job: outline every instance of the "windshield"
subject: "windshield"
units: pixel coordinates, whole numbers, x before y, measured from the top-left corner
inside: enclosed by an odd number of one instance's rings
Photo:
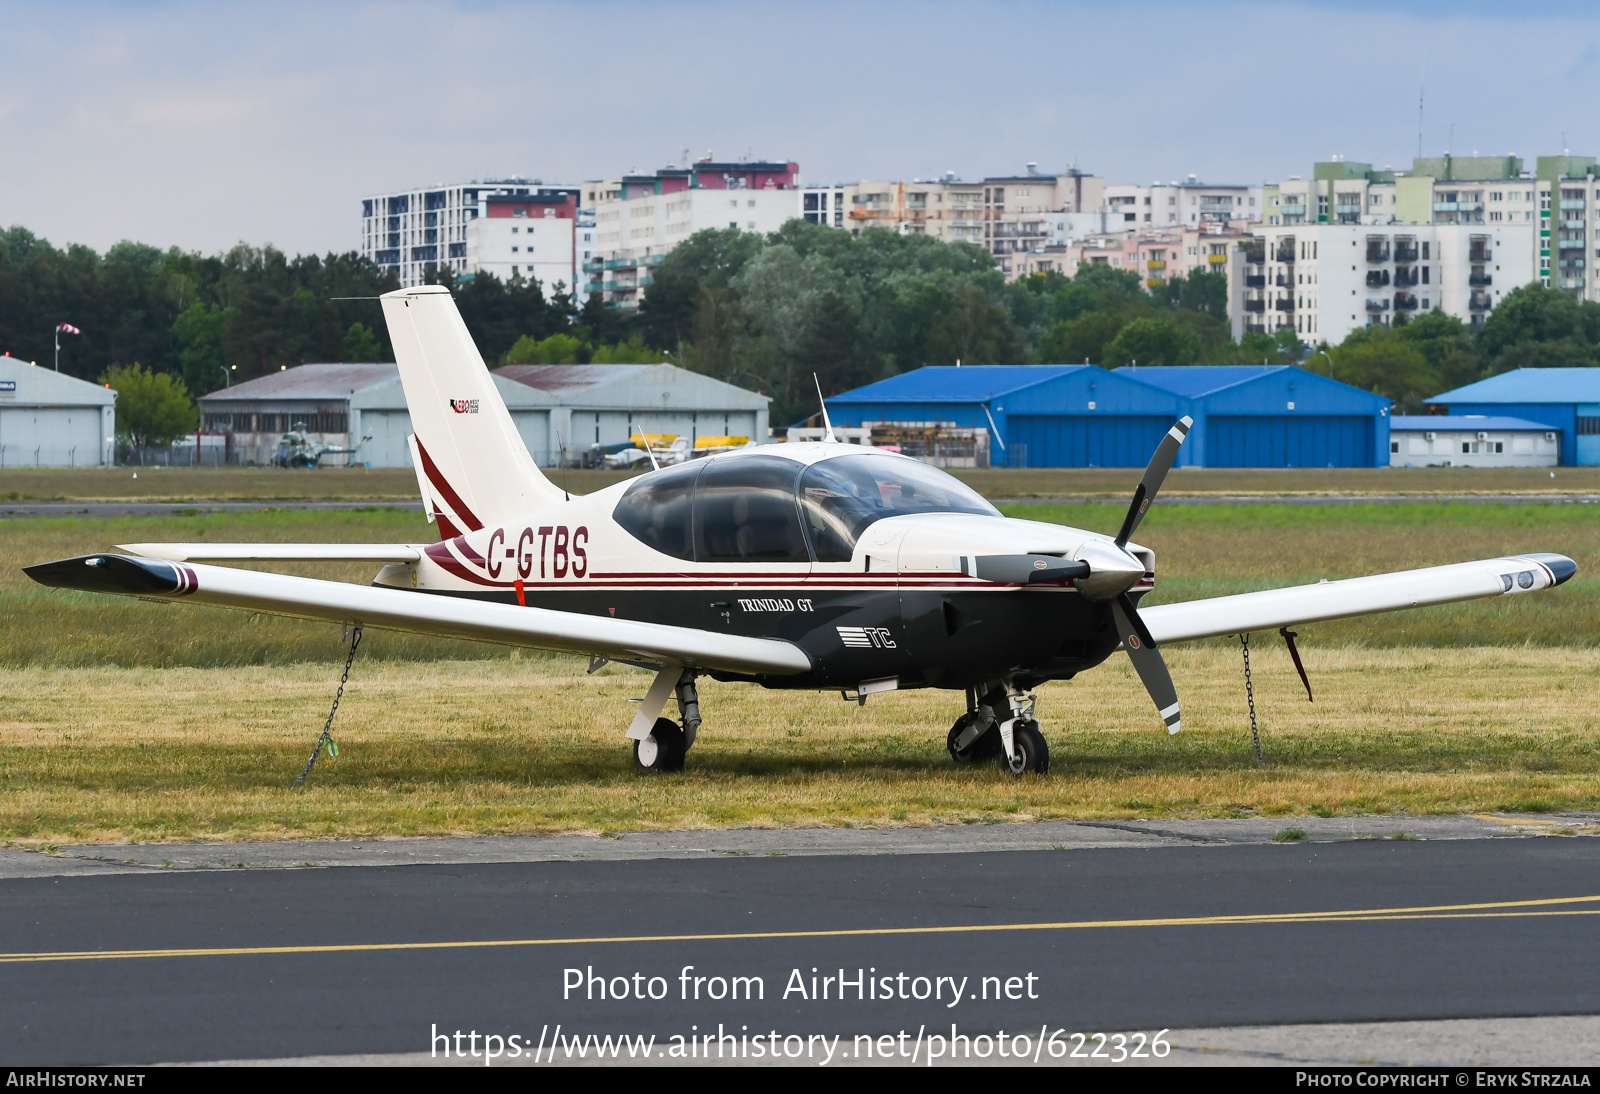
[[[951,512],[999,517],[1000,513],[981,496],[946,472],[914,460],[868,456],[846,456],[815,463],[800,478],[800,495],[815,558],[821,561],[850,561],[857,539],[868,526],[881,518],[909,514]]]

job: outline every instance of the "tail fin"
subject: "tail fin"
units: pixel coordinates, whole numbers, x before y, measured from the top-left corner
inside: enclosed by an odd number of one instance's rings
[[[534,463],[448,291],[444,286],[420,286],[384,294],[382,304],[414,430],[414,459],[430,519],[439,516],[442,534],[456,534],[511,519],[566,497],[565,493],[547,480]]]

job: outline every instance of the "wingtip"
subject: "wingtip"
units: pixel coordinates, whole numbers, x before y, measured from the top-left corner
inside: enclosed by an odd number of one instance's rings
[[[1553,554],[1538,554],[1527,556],[1548,568],[1554,577],[1554,585],[1560,585],[1570,579],[1577,571],[1577,563],[1565,555]]]

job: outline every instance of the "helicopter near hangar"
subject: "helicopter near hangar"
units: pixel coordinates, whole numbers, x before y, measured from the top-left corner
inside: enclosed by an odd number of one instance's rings
[[[966,693],[965,709],[947,732],[947,749],[958,763],[996,757],[1013,774],[1048,771],[1049,750],[1035,715],[1037,685],[1076,676],[1124,649],[1170,734],[1181,731],[1180,701],[1160,650],[1167,643],[1550,588],[1571,578],[1577,564],[1560,554],[1538,553],[1142,608],[1138,602],[1155,584],[1155,555],[1132,540],[1191,425],[1183,418],[1162,438],[1117,530],[1109,534],[1007,517],[947,473],[900,454],[825,441],[740,449],[654,470],[588,495],[572,496],[544,478],[526,448],[446,288],[423,285],[381,297],[415,433],[409,439],[425,512],[439,530],[439,542],[380,544],[144,543],[24,568],[44,585],[580,653],[650,669],[655,677],[625,731],[639,769],[680,770],[702,724],[696,680],[702,676],[778,689],[839,689],[850,699],[900,689],[930,687]],[[244,570],[211,562],[353,560],[383,564],[370,586]]]

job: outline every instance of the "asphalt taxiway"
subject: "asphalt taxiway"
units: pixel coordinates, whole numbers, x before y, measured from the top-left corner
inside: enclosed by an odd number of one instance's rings
[[[1600,842],[1591,816],[1023,824],[935,829],[664,833],[614,840],[578,836],[322,843],[107,846],[0,852],[0,1063],[24,1064],[322,1058],[425,1060],[435,1030],[515,1036],[530,1046],[560,1025],[563,1036],[656,1034],[658,1054],[674,1035],[844,1035],[837,1063],[896,1062],[849,1057],[855,1034],[871,1034],[903,1053],[953,1025],[963,1034],[1221,1029],[1181,1048],[1265,1061],[1292,1059],[1297,1025],[1329,1030],[1486,1020],[1544,1022],[1572,1052],[1594,1046],[1600,1024],[1572,1016],[1600,1014]],[[728,998],[734,976],[756,997]],[[1290,825],[1307,838],[1273,842]]]

